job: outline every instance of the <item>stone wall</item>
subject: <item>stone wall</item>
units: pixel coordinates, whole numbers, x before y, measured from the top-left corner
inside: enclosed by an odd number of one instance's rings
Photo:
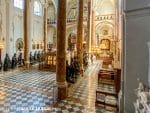
[[[138,86],[137,78],[139,78],[146,84],[148,84],[148,63],[149,59],[148,54],[148,48],[147,44],[150,40],[150,5],[149,7],[150,1],[148,0],[125,0],[124,7],[125,5],[124,10],[125,15],[124,18],[124,32],[123,43],[124,49],[123,53],[124,69],[124,76],[123,74],[124,80],[124,92],[125,102],[124,107],[125,113],[134,113],[134,109],[133,102],[135,102],[136,96],[134,93],[134,88],[135,90]]]

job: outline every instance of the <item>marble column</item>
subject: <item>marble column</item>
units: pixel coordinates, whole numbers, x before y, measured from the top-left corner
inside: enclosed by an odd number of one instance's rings
[[[30,65],[29,60],[29,37],[30,39],[29,34],[29,26],[30,28],[29,21],[30,7],[30,0],[25,0],[24,3],[24,57],[25,67],[28,68],[29,68],[29,63]]]
[[[66,2],[68,1],[64,0],[58,0],[58,6],[57,23],[57,57],[56,72],[56,76],[58,91],[58,99],[61,100],[66,98],[67,96],[67,91],[68,93],[67,89],[66,74]]]
[[[82,0],[78,0],[78,18],[77,33],[77,54],[79,62],[79,68],[81,76],[83,76],[83,5],[84,1]]]
[[[6,49],[6,53],[10,54],[9,55],[10,58],[13,54],[13,49],[14,51],[12,40],[14,38],[13,35],[13,17],[14,11],[13,12],[13,7],[12,3],[13,5],[13,0],[7,0],[5,1],[6,5],[6,13],[5,11],[6,15],[6,18],[7,16],[6,21],[6,37],[5,48],[3,49]],[[5,55],[4,56],[5,58]]]
[[[91,21],[92,15],[91,4],[91,0],[89,0],[88,3],[88,21],[87,21],[88,35],[86,41],[87,49],[87,53],[90,53],[91,51]]]
[[[47,6],[44,6],[44,52],[47,52]]]
[[[92,46],[95,46],[95,38],[97,38],[95,37],[95,12],[94,9],[92,9],[92,32],[91,32],[91,44]],[[93,8],[93,7],[92,7]]]

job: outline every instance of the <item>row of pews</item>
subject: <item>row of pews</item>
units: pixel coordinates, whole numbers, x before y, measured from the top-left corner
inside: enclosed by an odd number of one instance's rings
[[[96,92],[96,105],[102,107],[107,111],[111,112],[112,113],[116,113],[118,110],[118,94],[120,90],[121,74],[121,69],[107,70],[109,69],[100,69],[98,75],[98,84]]]

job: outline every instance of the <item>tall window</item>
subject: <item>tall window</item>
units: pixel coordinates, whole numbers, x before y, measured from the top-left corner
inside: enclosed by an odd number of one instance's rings
[[[16,7],[22,9],[23,9],[23,0],[14,0],[14,7]]]
[[[37,1],[35,1],[34,4],[34,14],[38,16],[42,16],[42,9],[41,4]]]

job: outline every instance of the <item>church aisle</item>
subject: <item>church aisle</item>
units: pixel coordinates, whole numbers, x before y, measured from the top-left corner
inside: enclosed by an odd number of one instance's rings
[[[89,66],[87,70],[84,73],[84,77],[83,77],[76,83],[73,91],[69,97],[69,98],[65,100],[60,102],[56,107],[57,108],[54,108],[52,113],[105,113],[105,111],[104,109],[96,108],[95,105],[95,101],[96,93],[95,95],[97,84],[97,76],[98,71],[101,67],[101,62],[99,61],[97,62],[95,62]]]

